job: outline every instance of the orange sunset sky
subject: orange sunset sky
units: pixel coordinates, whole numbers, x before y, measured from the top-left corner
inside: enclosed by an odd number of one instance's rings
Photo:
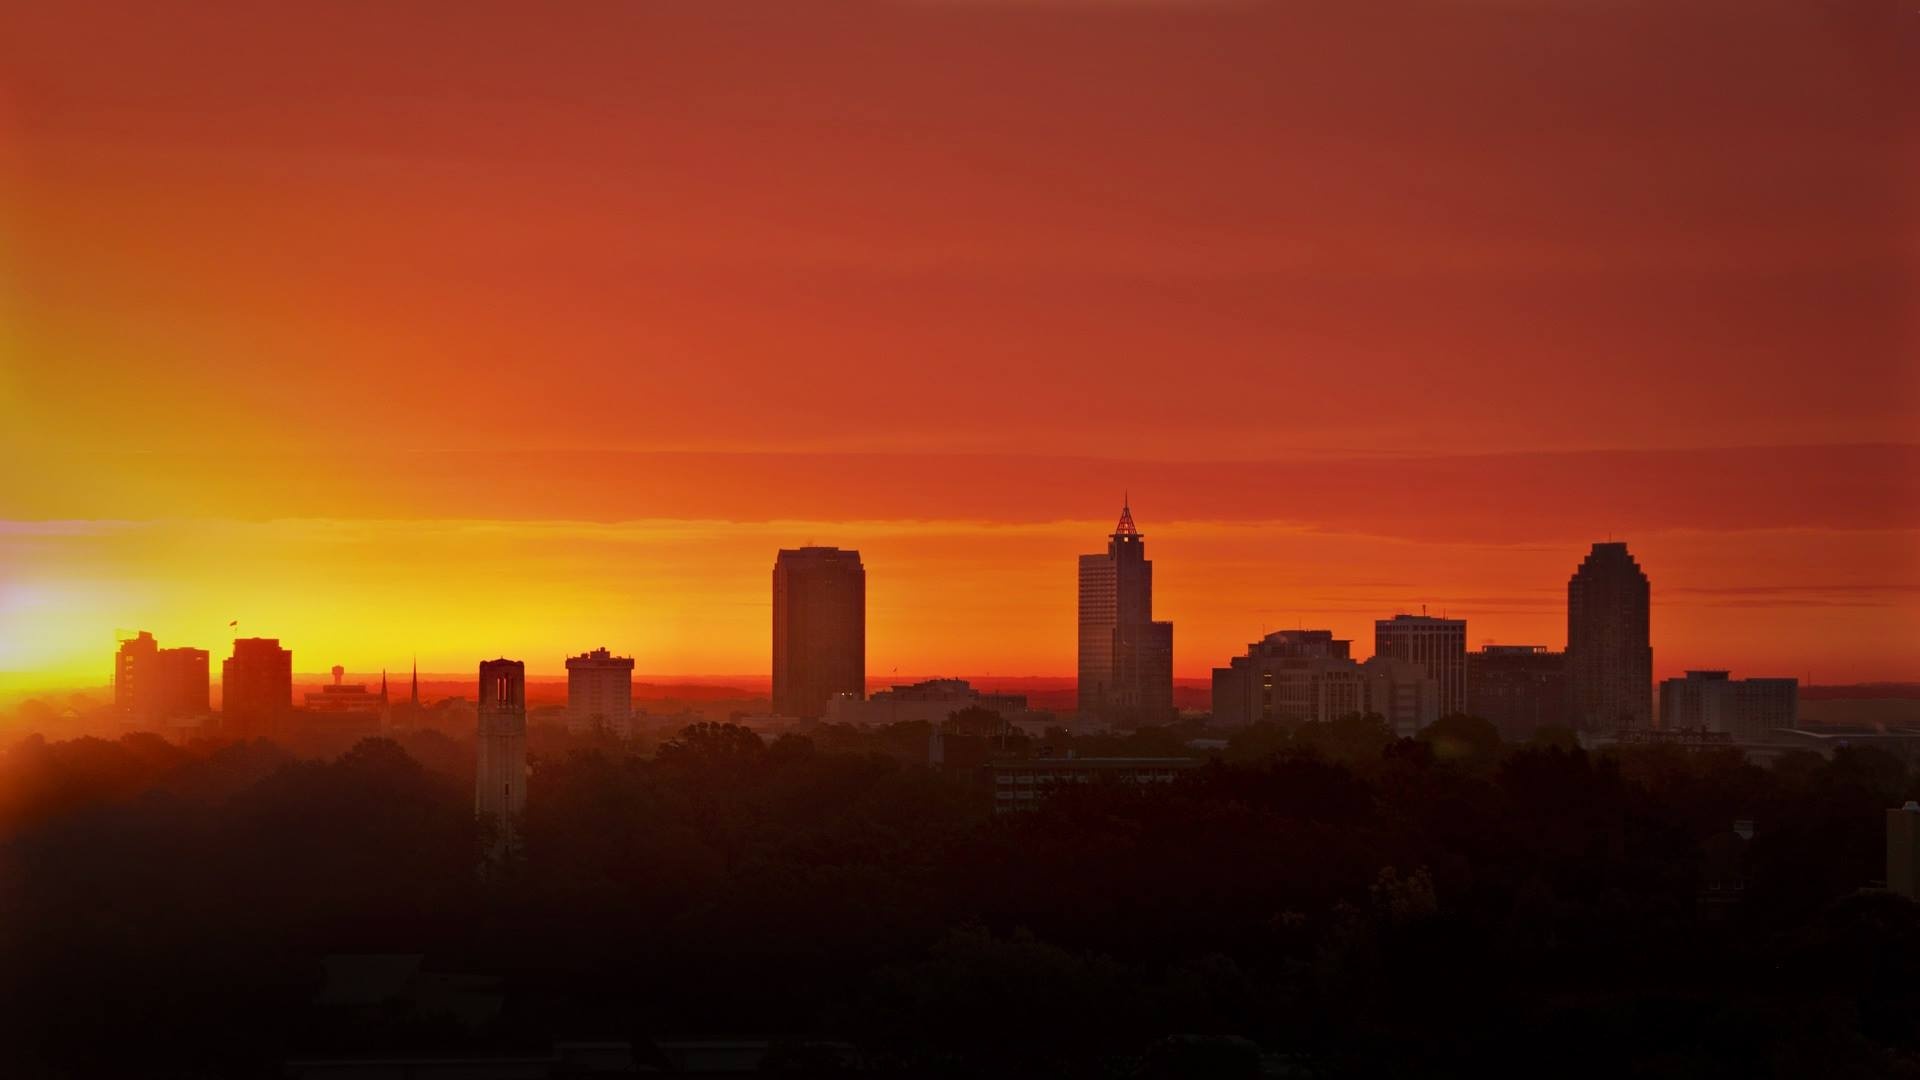
[[[1421,606],[1469,619],[1469,639],[1564,645],[1565,580],[1594,539],[1626,538],[1652,579],[1656,675],[1702,666],[1841,682],[1920,678],[1920,21],[1909,4],[1804,0],[1383,0],[1373,3],[1044,0],[115,4],[0,0],[0,693],[106,682],[116,628],[227,654],[228,625],[289,643],[298,669],[469,671],[480,656],[513,655],[548,673],[569,653],[606,643],[652,674],[765,673],[774,551],[810,541],[860,548],[869,574],[869,673],[1071,674],[1077,553],[1099,550],[1127,491],[1156,565],[1156,615],[1175,620],[1176,675],[1201,676],[1269,628],[1329,627],[1370,652],[1372,618]]]

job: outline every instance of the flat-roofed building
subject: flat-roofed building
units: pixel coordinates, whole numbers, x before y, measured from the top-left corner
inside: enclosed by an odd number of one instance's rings
[[[772,709],[777,714],[806,718],[824,717],[831,700],[840,695],[865,693],[865,573],[859,552],[831,547],[811,546],[779,551],[773,571]]]
[[[1443,706],[1439,684],[1419,662],[1389,657],[1375,656],[1359,665],[1362,691],[1361,713],[1380,716],[1399,737],[1411,737],[1447,713]]]
[[[222,664],[222,727],[228,734],[244,738],[273,734],[283,723],[292,707],[292,669],[291,650],[281,647],[278,639],[248,638],[234,640],[232,654]]]
[[[1682,678],[1664,680],[1660,686],[1660,727],[1666,730],[1698,730],[1729,733],[1737,742],[1758,743],[1775,741],[1777,733],[1798,727],[1798,680],[1794,678],[1760,678],[1733,680],[1725,670],[1691,670]]]
[[[1547,646],[1489,644],[1467,656],[1467,713],[1493,723],[1503,738],[1512,742],[1524,742],[1542,727],[1566,723],[1567,701],[1565,653],[1551,651]]]
[[[1053,719],[1052,713],[1031,711],[1026,695],[979,691],[964,679],[946,678],[896,686],[876,692],[864,700],[850,695],[839,696],[830,702],[826,718],[831,722],[880,726],[903,722],[943,723],[955,713],[971,708],[977,708],[998,714],[1007,725],[1033,731]]]
[[[306,711],[316,714],[360,714],[372,717],[381,716],[387,702],[384,674],[382,689],[378,692],[369,689],[366,683],[348,684],[344,682],[345,668],[335,664],[330,671],[332,681],[316,691],[308,691],[303,696]]]
[[[623,734],[629,733],[633,717],[632,678],[635,662],[631,657],[613,656],[607,648],[602,647],[565,660],[568,676],[567,727],[576,733],[595,730],[605,730]]]
[[[1438,683],[1439,707],[1442,716],[1460,713],[1466,710],[1466,620],[1396,613],[1391,619],[1376,620],[1374,655],[1418,663]]]
[[[122,641],[116,655],[114,686],[116,708],[125,723],[159,728],[176,721],[207,716],[210,712],[209,653],[205,650],[183,647],[162,649],[150,632],[141,631],[134,637]]]

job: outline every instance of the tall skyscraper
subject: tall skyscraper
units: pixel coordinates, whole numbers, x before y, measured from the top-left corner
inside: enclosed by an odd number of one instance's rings
[[[773,644],[772,709],[779,714],[808,718],[824,717],[830,700],[837,695],[863,696],[865,669],[865,574],[858,551],[824,546],[780,550],[773,571]]]
[[[1572,726],[1585,732],[1650,727],[1653,691],[1649,609],[1650,587],[1648,578],[1622,542],[1597,543],[1569,581],[1567,666]]]
[[[188,647],[161,649],[152,634],[142,630],[136,637],[122,641],[116,656],[114,677],[115,705],[125,721],[136,724],[160,725],[173,720],[208,716],[210,709],[209,652]]]
[[[1466,620],[1398,614],[1391,618],[1375,621],[1375,655],[1420,664],[1439,686],[1439,707],[1442,716],[1466,711]]]
[[[516,660],[497,659],[483,662],[479,666],[478,739],[475,809],[478,816],[492,818],[498,830],[492,855],[499,858],[518,848],[520,818],[526,806],[526,724],[524,663]]]
[[[233,654],[222,665],[222,726],[228,734],[244,738],[273,734],[292,707],[292,674],[291,651],[281,647],[278,639],[248,638],[233,641]]]
[[[1105,723],[1163,723],[1173,718],[1172,679],[1172,622],[1152,620],[1152,562],[1144,556],[1144,539],[1131,516],[1130,504],[1125,503],[1105,554],[1081,555],[1079,564],[1078,707],[1082,718]]]
[[[568,676],[568,727],[575,730],[610,729],[625,732],[632,718],[632,673],[636,664],[632,658],[612,656],[607,648],[602,647],[565,660]]]

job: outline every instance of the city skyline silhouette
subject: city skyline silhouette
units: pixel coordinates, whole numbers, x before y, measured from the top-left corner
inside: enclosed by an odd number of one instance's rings
[[[580,1080],[787,1075],[1079,1080],[1920,1076],[1920,23],[1911,0],[223,0],[0,0],[0,1075],[10,1080]]]

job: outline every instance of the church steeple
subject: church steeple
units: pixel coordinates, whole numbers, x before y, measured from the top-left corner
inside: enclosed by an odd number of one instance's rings
[[[417,713],[420,706],[417,655],[412,662],[412,685],[410,702],[413,711]]]

